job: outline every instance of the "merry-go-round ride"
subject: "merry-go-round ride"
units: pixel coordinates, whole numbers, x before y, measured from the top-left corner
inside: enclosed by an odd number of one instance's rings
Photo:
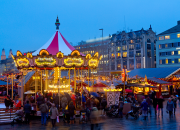
[[[41,80],[41,90],[40,88],[41,93],[48,92],[57,92],[60,96],[60,92],[70,92],[70,75],[71,71],[75,71],[73,72],[74,86],[74,91],[76,91],[76,70],[81,71],[81,83],[82,81],[82,71],[85,70],[88,75],[88,81],[90,78],[90,74],[89,70],[91,69],[92,70],[97,68],[99,63],[99,60],[101,60],[101,55],[100,57],[98,52],[97,52],[92,56],[89,54],[85,55],[81,53],[68,43],[67,41],[60,32],[59,29],[60,24],[59,21],[58,17],[57,17],[55,25],[56,25],[56,31],[54,35],[49,39],[49,41],[40,48],[34,52],[32,53],[23,54],[19,51],[17,51],[16,55],[11,57],[14,59],[15,64],[20,72],[22,72],[22,75],[26,75],[28,72],[35,71],[35,90],[35,94],[38,90],[37,85],[37,80]],[[68,79],[64,80],[63,79],[60,72],[65,70],[68,71]],[[21,88],[21,98],[23,101],[24,90],[24,86],[23,81],[22,79]],[[54,78],[50,80],[50,76]],[[50,72],[54,74],[50,75]],[[43,85],[43,81],[44,83],[44,88]],[[35,95],[35,99],[36,101],[36,97]]]

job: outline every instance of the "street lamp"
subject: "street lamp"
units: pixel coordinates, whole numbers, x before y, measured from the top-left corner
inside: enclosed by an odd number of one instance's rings
[[[102,30],[102,45],[103,45],[103,28],[98,30]],[[103,64],[103,73],[104,73],[104,64]],[[103,62],[104,63],[104,62]]]

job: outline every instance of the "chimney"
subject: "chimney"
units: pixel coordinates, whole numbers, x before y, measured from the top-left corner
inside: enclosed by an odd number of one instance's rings
[[[180,25],[180,19],[178,22],[177,20],[177,25]]]

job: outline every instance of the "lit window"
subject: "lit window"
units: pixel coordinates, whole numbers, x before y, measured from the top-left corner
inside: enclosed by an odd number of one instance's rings
[[[121,53],[117,53],[117,57],[121,57]]]
[[[173,52],[172,50],[171,55],[174,55],[174,51]]]
[[[168,35],[164,37],[166,38],[164,39],[170,39],[170,35]]]
[[[106,64],[106,61],[103,62]]]
[[[123,50],[127,50],[127,46],[123,46],[122,49]]]
[[[160,36],[159,39],[160,40],[164,40],[164,36]]]
[[[111,56],[112,58],[116,56],[112,53]]]
[[[165,44],[165,48],[168,48],[168,44]]]
[[[162,45],[159,45],[159,49],[163,48],[162,47]]]
[[[134,41],[132,40],[129,41],[132,43],[134,43]]]
[[[123,57],[127,57],[127,52],[123,52]]]
[[[177,38],[180,38],[180,34],[177,34]]]
[[[178,51],[178,55],[180,55],[180,51]]]
[[[174,63],[174,60],[172,60],[172,63]]]
[[[168,59],[166,59],[166,64],[168,64]]]
[[[160,60],[159,63],[162,64],[162,60]]]
[[[178,60],[180,63],[180,58]]]
[[[80,50],[80,47],[79,48]]]

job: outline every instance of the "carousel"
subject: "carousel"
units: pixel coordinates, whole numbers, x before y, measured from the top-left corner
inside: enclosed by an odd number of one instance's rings
[[[19,51],[17,51],[16,55],[12,56],[14,60],[16,66],[21,73],[23,77],[28,74],[28,73],[33,71],[34,73],[34,87],[35,85],[34,93],[38,92],[39,90],[41,93],[50,92],[55,92],[59,94],[59,96],[61,92],[65,92],[76,91],[76,82],[77,78],[76,73],[80,71],[81,75],[80,79],[82,86],[82,81],[83,79],[82,75],[82,71],[86,71],[88,79],[88,86],[89,84],[90,76],[91,76],[89,71],[92,71],[91,72],[98,67],[99,61],[101,57],[97,51],[93,56],[90,54],[85,55],[81,53],[68,43],[68,42],[63,36],[59,30],[60,23],[58,17],[57,18],[55,24],[56,25],[56,29],[55,33],[48,41],[48,42],[34,52],[32,53],[23,54]],[[21,86],[21,97],[23,100],[24,90],[24,86],[23,79],[20,88]],[[68,73],[68,77],[62,77],[61,74],[62,71],[67,71]],[[74,86],[70,85],[73,79],[74,85]],[[82,90],[84,88],[81,86]],[[78,75],[79,77],[79,72]]]

